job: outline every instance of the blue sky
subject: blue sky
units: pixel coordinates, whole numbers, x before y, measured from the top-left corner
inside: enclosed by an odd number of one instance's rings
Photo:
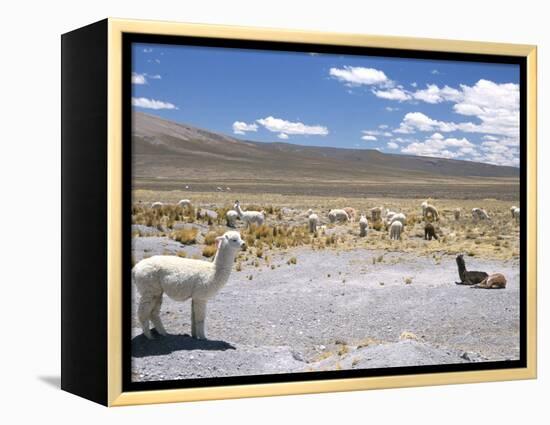
[[[176,121],[250,140],[362,149],[376,149],[389,153],[442,157],[517,166],[519,162],[519,67],[515,65],[354,56],[147,44],[133,44],[132,102],[135,109]]]

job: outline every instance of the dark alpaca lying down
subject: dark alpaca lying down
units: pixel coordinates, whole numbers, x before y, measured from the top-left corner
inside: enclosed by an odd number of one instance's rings
[[[488,276],[487,272],[473,271],[467,271],[464,259],[462,253],[456,256],[456,260],[458,267],[459,276],[461,281],[455,283],[459,285],[475,285],[479,284],[485,280]]]

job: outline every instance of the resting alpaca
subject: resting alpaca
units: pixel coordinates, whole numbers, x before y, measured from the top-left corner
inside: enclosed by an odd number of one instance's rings
[[[488,277],[488,275],[486,272],[474,271],[467,271],[466,268],[464,259],[462,254],[458,254],[456,258],[458,268],[459,276],[461,280],[460,282],[454,282],[458,285],[473,285],[478,284]]]
[[[507,281],[504,275],[500,273],[496,273],[489,276],[477,285],[472,286],[472,288],[495,289],[505,289]]]
[[[153,339],[148,325],[150,320],[159,334],[167,335],[160,318],[160,311],[164,292],[169,298],[182,302],[192,298],[192,338],[206,339],[205,326],[206,304],[228,281],[237,252],[246,246],[237,231],[229,231],[216,239],[218,250],[213,262],[182,258],[175,256],[154,256],[140,261],[132,270],[132,280],[136,286],[141,296],[138,307],[138,318],[146,338]]]
[[[436,240],[438,240],[438,238],[435,232],[435,228],[434,227],[431,223],[427,223],[425,226],[425,231],[424,236],[425,240],[432,240],[432,238]]]

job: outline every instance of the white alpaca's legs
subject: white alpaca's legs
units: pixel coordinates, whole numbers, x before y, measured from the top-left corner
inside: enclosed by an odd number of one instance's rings
[[[138,319],[141,325],[144,335],[149,339],[154,339],[149,328],[149,322],[151,317],[152,311],[155,305],[154,299],[150,296],[146,296],[142,295],[139,302],[138,311]]]
[[[151,316],[151,320],[156,331],[161,335],[165,336],[167,333],[161,321],[160,316],[160,312],[163,298],[162,294],[153,298],[154,307],[152,309]]]
[[[205,327],[206,307],[206,301],[192,299],[192,337],[198,339],[206,339]]]

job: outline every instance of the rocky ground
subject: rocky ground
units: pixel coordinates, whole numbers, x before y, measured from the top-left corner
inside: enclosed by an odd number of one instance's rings
[[[208,305],[207,332],[209,340],[200,342],[190,338],[190,303],[177,303],[165,297],[161,317],[169,335],[149,341],[143,335],[135,317],[136,295],[134,302],[132,353],[133,380],[142,381],[281,373],[288,372],[440,364],[517,359],[519,354],[519,259],[503,261],[466,257],[467,266],[471,269],[505,273],[509,284],[504,290],[486,290],[454,285],[458,277],[454,255],[423,255],[362,249],[340,250],[333,249],[313,250],[307,246],[270,254],[270,266],[244,264],[241,271],[234,271],[228,283]],[[176,242],[164,237],[135,237],[133,253],[136,259],[176,249]],[[288,261],[295,257],[296,265]]]

